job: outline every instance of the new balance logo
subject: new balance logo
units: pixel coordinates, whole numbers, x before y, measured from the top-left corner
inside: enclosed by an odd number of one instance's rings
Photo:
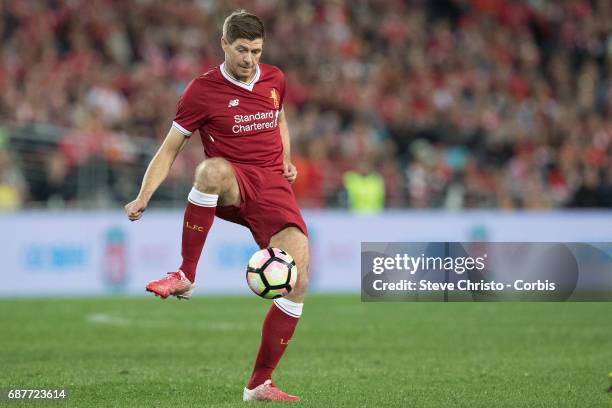
[[[228,106],[229,107],[234,107],[239,105],[239,99],[233,99],[229,101]]]
[[[288,345],[290,341],[291,340],[286,340],[282,338],[280,340],[280,344],[283,345]]]

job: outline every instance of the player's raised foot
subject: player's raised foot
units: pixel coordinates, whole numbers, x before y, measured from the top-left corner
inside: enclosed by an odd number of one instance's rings
[[[180,299],[190,299],[192,295],[192,291],[195,285],[185,277],[184,273],[180,270],[177,272],[169,272],[166,277],[149,282],[146,287],[146,291],[151,292],[165,300],[168,296],[175,296]]]
[[[285,393],[274,385],[271,380],[266,380],[264,383],[251,390],[245,387],[243,394],[243,401],[278,401],[285,402],[300,401],[299,397]]]

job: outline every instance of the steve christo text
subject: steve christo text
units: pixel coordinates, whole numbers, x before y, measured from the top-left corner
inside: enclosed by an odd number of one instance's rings
[[[526,281],[521,279],[516,280],[512,283],[479,280],[481,281],[473,281],[465,279],[454,282],[437,282],[424,279],[417,281],[413,281],[405,279],[395,282],[386,282],[381,279],[373,280],[372,286],[375,291],[407,291],[411,292],[420,291],[500,291],[508,290],[523,291],[554,291],[556,288],[556,284],[547,280]]]
[[[512,290],[517,291],[552,291],[556,290],[556,284],[548,280],[527,281],[519,278],[511,283],[505,282],[483,280],[463,279],[456,282],[442,282],[423,279],[418,280],[403,279],[393,282],[388,282],[384,279],[377,279],[372,282],[373,289],[377,291],[494,291]],[[426,256],[422,254],[418,256],[411,256],[407,254],[398,254],[394,256],[376,257],[372,260],[372,274],[379,275],[389,271],[404,271],[412,277],[416,272],[439,271],[453,272],[458,275],[473,271],[483,272],[486,267],[487,254],[477,257],[454,257]]]

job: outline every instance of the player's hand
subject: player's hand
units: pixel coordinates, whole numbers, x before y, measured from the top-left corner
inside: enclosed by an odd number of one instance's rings
[[[297,169],[293,164],[285,161],[283,166],[284,168],[283,176],[290,182],[288,183],[293,183],[296,179],[298,174]]]
[[[128,217],[130,221],[135,221],[140,219],[147,206],[147,202],[144,199],[138,198],[133,201],[125,205],[125,209]]]

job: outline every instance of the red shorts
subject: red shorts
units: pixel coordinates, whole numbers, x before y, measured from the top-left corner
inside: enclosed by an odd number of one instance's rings
[[[307,235],[307,229],[297,204],[291,185],[282,175],[267,169],[251,165],[230,163],[234,169],[240,190],[241,202],[239,206],[217,206],[216,216],[228,221],[246,226],[251,232],[260,249],[268,246],[272,236],[289,225],[294,225]]]

